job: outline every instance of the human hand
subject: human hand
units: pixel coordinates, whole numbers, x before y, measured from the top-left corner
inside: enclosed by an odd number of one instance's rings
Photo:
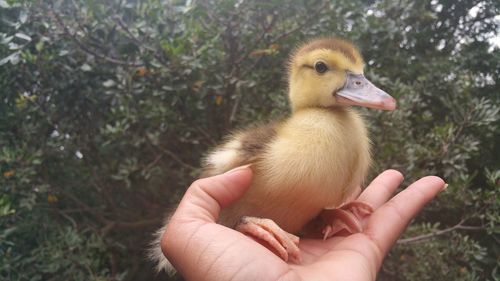
[[[403,176],[395,170],[388,170],[379,175],[359,196],[358,200],[368,203],[374,207],[374,212],[364,220],[364,231],[344,237],[336,236],[326,240],[318,239],[301,239],[299,246],[301,250],[301,264],[288,264],[262,245],[239,232],[216,223],[220,211],[242,196],[251,183],[252,171],[247,166],[216,176],[198,180],[190,186],[172,217],[162,238],[161,245],[164,254],[187,280],[339,280],[374,280],[385,256],[405,229],[407,225],[428,202],[444,189],[445,184],[442,179],[432,176],[425,177],[415,182],[394,197],[391,196],[403,180]]]

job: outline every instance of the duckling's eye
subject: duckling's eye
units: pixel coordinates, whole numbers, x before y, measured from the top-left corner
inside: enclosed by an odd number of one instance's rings
[[[314,67],[316,71],[317,72],[321,74],[325,73],[328,69],[327,65],[323,62],[321,61],[319,61],[315,63]]]

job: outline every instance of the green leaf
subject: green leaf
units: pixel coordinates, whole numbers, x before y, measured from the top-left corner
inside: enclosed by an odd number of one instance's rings
[[[0,60],[0,66],[10,62],[12,65],[16,65],[20,60],[20,53],[21,52],[17,51],[4,58]]]
[[[83,71],[87,71],[85,72],[90,71],[92,70],[92,67],[86,63],[85,63],[79,68]]]
[[[3,8],[10,8],[10,6],[7,1],[3,0],[0,0],[0,7]]]
[[[18,32],[18,33],[15,34],[15,37],[25,40],[29,42],[32,40],[31,37],[23,33]]]
[[[104,86],[108,88],[112,87],[116,85],[116,82],[110,79],[109,79],[102,83],[103,85]]]

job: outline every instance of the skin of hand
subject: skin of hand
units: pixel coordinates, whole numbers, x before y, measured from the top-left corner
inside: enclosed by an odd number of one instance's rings
[[[302,238],[299,245],[302,261],[300,265],[287,263],[262,245],[239,232],[216,223],[220,211],[242,196],[250,184],[253,172],[247,165],[220,175],[195,181],[188,189],[171,219],[162,238],[161,245],[164,254],[186,280],[311,280],[375,280],[384,258],[410,222],[429,201],[445,188],[445,183],[440,177],[428,176],[415,182],[396,195],[392,195],[403,180],[402,174],[394,170],[387,170],[374,179],[368,187],[357,198],[372,205],[375,211],[363,221],[363,232],[346,236],[335,236],[326,240]]]

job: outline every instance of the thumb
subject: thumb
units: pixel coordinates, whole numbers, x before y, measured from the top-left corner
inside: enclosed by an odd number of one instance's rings
[[[211,225],[218,220],[219,214],[222,208],[226,207],[241,197],[250,185],[252,174],[252,170],[247,166],[242,166],[220,175],[212,177],[200,179],[191,184],[166,226],[160,242],[161,248],[165,256],[179,269],[185,265],[187,269],[193,260],[193,253],[186,250],[195,240],[197,244],[207,242],[203,239],[192,239],[193,235],[198,232],[201,226],[207,225]],[[204,229],[202,237],[211,237],[211,235],[206,233],[208,229]]]
[[[199,220],[207,222],[214,222],[218,219],[220,211],[241,197],[250,185],[252,176],[252,170],[246,165],[234,169],[223,174],[207,178],[197,180],[189,187],[180,203],[178,208],[174,215],[179,218],[191,220]]]

